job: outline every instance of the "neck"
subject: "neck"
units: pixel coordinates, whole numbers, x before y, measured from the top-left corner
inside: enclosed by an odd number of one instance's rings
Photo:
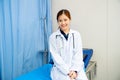
[[[63,30],[64,33],[67,34],[69,33],[70,29],[66,29],[68,30]]]

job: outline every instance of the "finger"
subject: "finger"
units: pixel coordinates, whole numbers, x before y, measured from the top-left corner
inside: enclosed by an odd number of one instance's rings
[[[73,71],[70,71],[69,76],[72,76],[73,75]]]

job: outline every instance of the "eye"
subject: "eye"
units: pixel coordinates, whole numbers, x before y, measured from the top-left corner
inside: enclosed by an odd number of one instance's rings
[[[62,20],[58,20],[58,22],[62,22]]]
[[[67,19],[64,19],[64,21],[67,21]]]

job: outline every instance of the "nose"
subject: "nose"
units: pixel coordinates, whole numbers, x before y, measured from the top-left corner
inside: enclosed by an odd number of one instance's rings
[[[62,24],[65,24],[65,21],[62,21]]]

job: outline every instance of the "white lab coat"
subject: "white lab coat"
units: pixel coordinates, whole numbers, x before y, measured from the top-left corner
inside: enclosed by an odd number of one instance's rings
[[[88,80],[85,73],[84,68],[83,57],[82,46],[81,37],[79,33],[79,32],[76,31],[71,29],[70,30],[68,38],[68,39],[67,41],[61,33],[59,29],[51,35],[49,39],[50,53],[51,51],[52,58],[54,62],[53,68],[52,68],[51,72],[51,76],[52,80],[70,80],[69,76],[67,75],[70,71],[71,70],[77,71],[78,72],[78,76],[76,80]]]

